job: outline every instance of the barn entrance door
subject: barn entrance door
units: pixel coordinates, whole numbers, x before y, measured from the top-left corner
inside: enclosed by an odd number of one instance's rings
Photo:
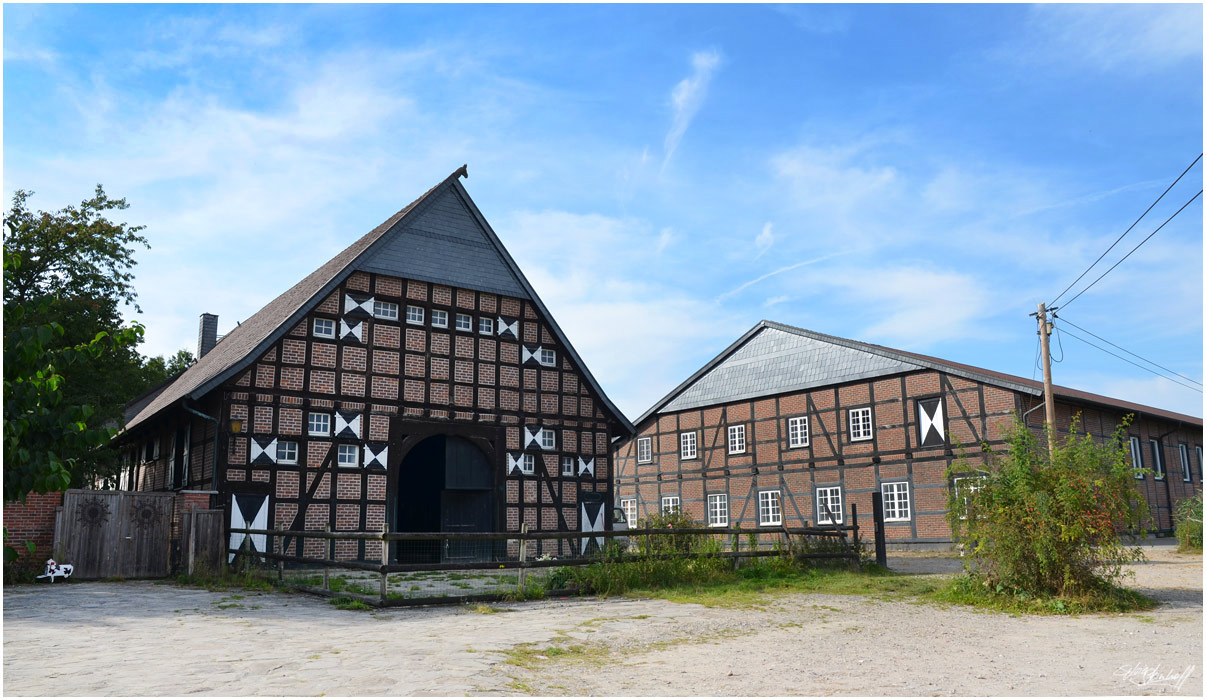
[[[461,437],[437,435],[425,439],[408,452],[401,465],[397,493],[397,530],[405,532],[488,532],[494,530],[494,472],[489,457],[470,441]],[[456,540],[446,540],[437,542],[399,542],[396,550],[397,560],[407,562],[488,559],[492,549],[489,542]]]
[[[63,553],[60,563],[73,564],[73,576],[80,579],[165,577],[169,574],[170,558],[171,517],[175,494],[170,493],[76,490],[66,491],[56,526],[54,551]]]

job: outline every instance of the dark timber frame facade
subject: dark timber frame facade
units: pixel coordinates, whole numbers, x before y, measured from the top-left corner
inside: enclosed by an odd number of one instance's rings
[[[999,448],[1015,416],[1026,414],[1027,425],[1042,430],[1041,383],[913,354],[763,321],[637,420],[634,437],[618,442],[614,454],[617,504],[638,520],[674,503],[694,519],[714,525],[779,528],[818,523],[818,499],[840,502],[839,520],[848,517],[850,503],[857,503],[861,526],[870,527],[873,493],[885,491],[887,541],[901,544],[943,543],[951,540],[946,518],[947,496],[957,477],[948,480],[946,472],[963,447],[974,464],[983,460],[981,444]],[[1057,387],[1056,429],[1066,435],[1074,416],[1094,436],[1109,436],[1125,415],[1135,416],[1128,431],[1139,440],[1141,466],[1153,468],[1153,447],[1163,456],[1164,477],[1148,472],[1140,484],[1153,513],[1149,529],[1166,532],[1172,529],[1171,511],[1179,500],[1202,490],[1202,419]],[[851,431],[851,410],[870,409],[870,437],[861,421]],[[695,434],[696,457],[684,459],[683,434]],[[1188,480],[1182,470],[1182,455],[1187,459]]]
[[[422,470],[436,470],[445,513],[460,507],[458,523],[429,521],[435,529],[493,531],[572,531],[597,525],[582,521],[582,504],[592,502],[591,517],[611,505],[610,440],[631,431],[631,423],[610,403],[460,184],[461,169],[229,333],[191,368],[128,408],[128,427],[120,438],[128,447],[123,486],[137,490],[209,490],[214,506],[229,509],[228,526],[264,529],[370,531],[395,529],[401,515],[428,507],[409,499]],[[380,543],[344,540],[336,542],[336,558],[380,560]],[[283,542],[283,554],[324,557],[326,544],[314,538],[299,552],[297,542]],[[491,474],[468,477],[457,465],[479,464],[485,459]],[[443,464],[431,446],[434,438],[447,451]],[[551,540],[545,545],[555,552],[565,544]]]

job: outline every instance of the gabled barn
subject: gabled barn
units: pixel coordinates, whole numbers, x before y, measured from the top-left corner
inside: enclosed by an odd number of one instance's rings
[[[678,509],[709,525],[773,528],[847,520],[851,503],[857,503],[860,526],[871,528],[873,493],[881,492],[888,540],[899,545],[950,542],[946,511],[948,490],[973,473],[948,479],[946,473],[962,445],[976,461],[981,443],[999,446],[1015,415],[1025,415],[1028,425],[1040,431],[1044,421],[1041,382],[908,352],[831,336],[763,320],[637,419],[635,437],[616,443],[616,498],[631,524],[655,512]],[[1135,415],[1129,428],[1132,462],[1151,470],[1139,484],[1152,510],[1151,530],[1170,532],[1172,510],[1181,499],[1202,490],[1202,419],[1056,385],[1056,428],[1066,434],[1075,415],[1094,436],[1110,435],[1126,414]]]
[[[197,364],[128,407],[126,428],[117,440],[127,448],[122,487],[137,490],[175,490],[228,511],[229,526],[297,530],[389,530],[417,532],[518,531],[524,522],[532,532],[603,529],[612,503],[609,441],[630,434],[633,426],[612,404],[459,181],[468,174],[462,167],[219,339],[216,316],[202,314]],[[339,541],[337,558],[379,560],[381,543]],[[408,556],[455,558],[472,554],[447,544],[442,551],[409,552]],[[324,542],[314,540],[284,553],[323,557]],[[262,549],[264,537],[253,536],[252,543]]]

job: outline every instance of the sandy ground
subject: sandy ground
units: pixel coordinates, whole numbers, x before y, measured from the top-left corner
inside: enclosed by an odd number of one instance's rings
[[[780,597],[758,609],[721,609],[651,600],[574,600],[502,605],[506,612],[488,614],[455,608],[340,611],[321,599],[302,595],[208,592],[146,582],[69,584],[10,587],[4,590],[3,690],[6,695],[457,695],[469,694],[674,695],[1202,695],[1202,558],[1153,549],[1150,562],[1136,567],[1134,585],[1165,602],[1159,609],[1143,614],[1024,618],[928,604],[877,601],[861,597],[794,595]],[[950,559],[927,557],[891,562],[897,568],[919,571],[949,569]],[[1192,667],[1185,682],[1153,682],[1153,675],[1182,672]],[[549,656],[549,647],[580,647],[578,653]]]

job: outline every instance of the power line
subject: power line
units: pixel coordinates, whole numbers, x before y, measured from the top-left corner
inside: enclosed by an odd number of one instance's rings
[[[1136,354],[1075,324],[1064,317],[1059,316],[1055,314],[1061,321],[1107,344],[1140,360],[1191,382],[1202,387],[1202,383],[1195,380]]]
[[[1060,308],[1065,308],[1069,305],[1108,274],[1137,250],[1176,216],[1200,196],[1204,193],[1202,189],[1196,194],[1179,209],[1175,212],[1150,234],[1104,273],[1079,292]]]
[[[1195,391],[1199,393],[1203,393],[1203,389],[1183,383],[1149,368],[1138,364],[1126,358],[1116,354],[1080,337],[1077,335],[1065,330],[1068,335],[1088,345],[1141,369],[1179,385],[1185,388]]]
[[[1064,290],[1054,299],[1047,305],[1050,307],[1054,306],[1055,302],[1066,293],[1078,282],[1122,240],[1162,199],[1180,180],[1202,158],[1202,154],[1200,154],[1149,207],[1143,212],[1119,238],[1114,241],[1109,248],[1083,272]]]

